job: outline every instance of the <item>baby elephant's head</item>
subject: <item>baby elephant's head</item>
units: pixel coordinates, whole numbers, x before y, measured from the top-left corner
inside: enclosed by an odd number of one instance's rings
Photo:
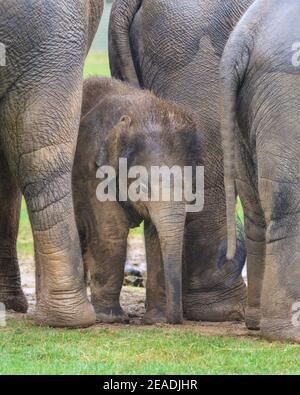
[[[150,93],[142,107],[140,100],[133,106],[133,98],[122,108],[123,113],[119,115],[117,121],[106,130],[98,140],[96,160],[97,167],[110,166],[114,168],[120,185],[127,185],[127,191],[121,192],[127,196],[129,201],[140,211],[146,209],[151,211],[153,201],[156,207],[158,202],[180,202],[184,204],[193,202],[197,197],[194,190],[196,185],[197,177],[203,179],[201,169],[197,168],[201,165],[201,138],[194,122],[187,114],[171,104],[154,97]]]

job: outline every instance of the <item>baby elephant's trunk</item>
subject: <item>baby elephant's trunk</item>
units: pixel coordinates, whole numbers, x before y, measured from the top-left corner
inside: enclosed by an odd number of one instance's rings
[[[184,202],[171,202],[169,203],[160,203],[151,210],[151,218],[157,230],[159,236],[164,266],[166,293],[166,306],[167,322],[171,324],[179,324],[183,321],[182,298],[182,264],[183,242],[186,215]]]

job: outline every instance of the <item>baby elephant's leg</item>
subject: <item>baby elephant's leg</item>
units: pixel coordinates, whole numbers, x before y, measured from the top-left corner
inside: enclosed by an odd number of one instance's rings
[[[127,244],[127,239],[129,231],[128,223],[123,211],[118,203],[113,202],[97,203],[93,204],[95,209],[89,210],[92,215],[85,215],[85,222],[89,217],[89,224],[85,225],[85,229],[89,229],[86,238],[86,247],[83,254],[84,261],[90,272],[91,278],[91,301],[96,313],[97,322],[116,323],[127,322],[128,318],[120,305],[120,294],[124,277],[124,268],[126,260]]]

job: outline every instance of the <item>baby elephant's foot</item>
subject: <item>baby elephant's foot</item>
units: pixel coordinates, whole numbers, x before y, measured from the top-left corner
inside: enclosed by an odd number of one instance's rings
[[[154,309],[151,309],[147,310],[143,318],[143,323],[147,325],[159,324],[160,323],[165,323],[167,322],[166,315],[164,311],[160,309],[152,308]]]
[[[124,324],[129,322],[129,319],[127,315],[120,306],[108,307],[104,307],[94,306],[96,313],[96,322],[99,323],[122,323]]]
[[[260,309],[258,308],[248,307],[246,308],[245,319],[246,327],[250,330],[259,330],[260,328]]]
[[[28,309],[28,303],[26,298],[22,290],[21,289],[17,291],[12,293],[1,293],[0,291],[0,303],[4,304],[6,309],[8,310],[12,310],[18,313],[26,313]]]

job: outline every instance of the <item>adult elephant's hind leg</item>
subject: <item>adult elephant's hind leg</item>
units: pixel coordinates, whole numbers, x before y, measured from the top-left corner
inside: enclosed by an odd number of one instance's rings
[[[282,158],[270,154],[258,151],[258,161],[260,165],[258,175],[259,194],[266,221],[266,243],[265,264],[261,296],[261,313],[260,332],[263,337],[273,340],[291,341],[300,343],[300,251],[299,245],[300,217],[298,200],[299,190],[299,185],[295,180],[293,171],[285,178],[287,171],[283,165]],[[294,148],[294,142],[291,141],[290,153]],[[297,166],[294,171],[298,173]],[[282,146],[278,144],[279,150]]]
[[[6,145],[6,155],[11,169],[16,178],[27,203],[34,239],[36,260],[40,274],[39,295],[34,319],[38,324],[59,327],[84,327],[95,323],[95,314],[91,305],[88,300],[83,279],[83,268],[78,234],[74,215],[71,182],[71,176],[75,146],[77,138],[80,111],[81,89],[80,80],[74,78],[74,83],[69,83],[68,89],[63,89],[63,84],[58,80],[30,92],[31,94],[20,96],[17,91],[12,91],[6,98],[5,106],[1,114],[4,120],[4,140],[11,143]],[[14,106],[9,105],[14,102]]]
[[[265,266],[265,226],[264,219],[259,210],[260,209],[257,204],[257,210],[253,210],[254,207],[245,209],[245,226],[247,249],[247,266],[248,288],[248,294],[245,318],[247,328],[253,330],[257,330],[260,328],[261,306],[261,294],[264,274]]]
[[[184,272],[184,293],[183,300],[185,317],[190,320],[219,322],[228,321],[242,321],[244,318],[244,314],[246,299],[246,286],[240,274],[241,269],[245,258],[245,251],[243,238],[240,229],[236,258],[232,261],[226,261],[226,234],[224,229],[224,225],[219,229],[215,219],[219,215],[206,212],[203,219],[201,213],[193,219],[187,222],[185,240],[185,263],[186,268]],[[208,230],[204,225],[209,223],[209,219],[211,219],[211,223]],[[206,238],[202,239],[200,234],[206,234]]]
[[[18,187],[15,179],[12,175],[9,168],[3,152],[0,146],[0,302],[4,304],[7,309],[22,313],[26,313],[28,306],[26,298],[21,287],[21,281],[16,248],[19,220],[21,200],[21,193]]]
[[[263,213],[258,194],[256,173],[254,164],[243,144],[239,143],[236,153],[236,157],[238,162],[238,178],[236,182],[238,192],[243,206],[245,219],[245,227],[247,254],[247,277],[248,281],[247,304],[245,318],[247,328],[253,330],[258,330],[260,326],[261,308],[261,296],[265,265],[265,243],[266,227]]]

